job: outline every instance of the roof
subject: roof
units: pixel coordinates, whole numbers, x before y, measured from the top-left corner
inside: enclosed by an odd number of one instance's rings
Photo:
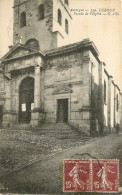
[[[87,49],[89,49],[98,60],[99,61],[100,61],[98,57],[99,56],[99,52],[93,41],[88,40],[90,39],[85,39],[85,40],[64,46],[56,48],[57,49],[48,50],[43,53],[37,50],[31,49],[33,48],[28,47],[23,44],[18,43],[11,48],[1,59],[2,64],[3,63],[8,61],[13,60],[20,58],[26,57],[32,55],[37,55],[37,54],[42,56],[43,57],[49,58],[55,56],[56,56],[67,53],[71,53],[77,50],[77,51]],[[12,54],[14,54],[18,49],[22,49],[26,51],[27,51],[25,55],[25,52],[23,55],[19,56],[19,55],[15,57],[15,55],[13,58]]]
[[[95,56],[97,59],[99,55],[99,52],[93,41],[91,41],[88,39],[84,39],[83,41],[79,42],[78,42],[71,44],[65,46],[59,47],[55,49],[45,51],[45,55],[46,57],[50,57],[66,53],[70,53],[77,50],[89,49]]]

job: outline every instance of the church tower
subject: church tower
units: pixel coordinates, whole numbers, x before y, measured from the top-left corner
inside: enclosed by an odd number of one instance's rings
[[[70,29],[72,18],[69,7],[69,0],[14,0],[14,20],[13,41],[15,45],[21,37],[21,43],[33,48],[37,50],[43,51],[53,49],[58,47],[64,45],[68,44],[70,37]]]

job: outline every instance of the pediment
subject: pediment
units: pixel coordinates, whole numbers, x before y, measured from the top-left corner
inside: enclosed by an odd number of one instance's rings
[[[30,48],[28,48],[24,45],[20,44],[18,44],[14,46],[9,50],[9,52],[3,56],[1,60],[2,60],[2,61],[16,58],[30,54],[37,52],[36,51]]]
[[[52,94],[54,95],[59,94],[65,94],[72,93],[72,92],[71,88],[67,86],[63,86],[63,87],[58,88],[54,91],[53,92]]]
[[[25,55],[30,54],[28,53],[32,53],[30,51],[24,48],[19,47],[17,48],[16,49],[16,50],[10,54],[7,58],[7,59],[19,57]]]

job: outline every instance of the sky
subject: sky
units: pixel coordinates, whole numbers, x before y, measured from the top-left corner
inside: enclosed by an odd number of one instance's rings
[[[122,57],[121,53],[122,49],[122,26],[121,1],[119,0],[70,0],[70,9],[83,9],[88,10],[88,14],[92,8],[97,10],[97,12],[101,9],[114,9],[116,10],[114,11],[119,13],[119,15],[102,15],[106,12],[99,12],[103,14],[101,15],[74,15],[74,14],[73,10],[71,13],[73,18],[72,23],[72,27],[70,31],[71,36],[70,43],[81,41],[86,38],[90,38],[90,40],[94,42],[98,49],[100,53],[100,59],[106,63],[106,68],[109,73],[113,76],[113,80],[114,80],[116,84],[118,84],[122,92],[122,79],[121,81],[122,75]],[[13,0],[0,0],[0,53],[0,57],[2,57],[8,50],[8,45],[12,45],[13,22]]]

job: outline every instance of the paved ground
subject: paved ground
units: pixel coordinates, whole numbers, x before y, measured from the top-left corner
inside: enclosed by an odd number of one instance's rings
[[[50,133],[42,134],[42,131],[38,130],[22,130],[4,129],[0,129],[0,176],[9,171],[12,169],[16,169],[21,168],[26,165],[33,162],[34,161],[44,158],[45,156],[53,154],[63,150],[67,148],[85,144],[89,140],[88,136],[86,139],[85,137],[81,135],[76,139],[71,140],[71,138],[66,140],[67,139],[58,139],[55,134],[53,136],[53,132]],[[72,135],[73,129],[70,134],[68,135]],[[47,129],[43,131],[46,133]],[[66,130],[68,132],[69,130],[70,129]],[[55,129],[56,133],[58,132]],[[49,131],[50,132],[50,128]]]
[[[118,135],[112,134],[113,135],[106,136],[99,138],[95,138],[93,139],[88,143],[84,145],[72,147],[73,148],[66,149],[59,153],[51,156],[46,157],[39,161],[33,164],[1,178],[2,183],[4,184],[5,188],[9,188],[7,192],[32,193],[39,193],[56,194],[63,193],[63,160],[72,158],[77,159],[89,159],[89,156],[85,155],[81,155],[81,154],[86,153],[88,153],[93,156],[100,159],[120,159],[120,163],[122,164],[122,145],[121,147],[122,134]],[[121,174],[120,179],[120,186],[122,186],[122,165],[120,169]]]

